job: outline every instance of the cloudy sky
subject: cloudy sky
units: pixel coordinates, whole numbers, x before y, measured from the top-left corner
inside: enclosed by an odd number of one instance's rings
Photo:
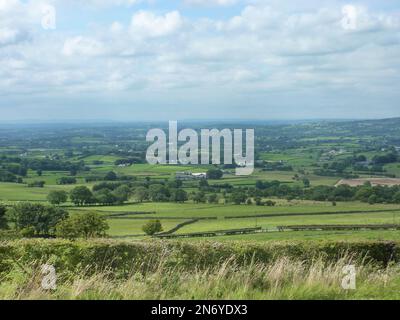
[[[400,116],[400,4],[398,0],[366,0],[354,2],[335,0],[253,0],[12,0],[0,0],[0,121],[19,120],[103,119],[114,120],[235,119],[373,118]]]

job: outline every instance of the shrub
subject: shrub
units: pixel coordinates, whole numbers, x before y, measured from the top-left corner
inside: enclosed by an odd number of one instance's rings
[[[207,171],[207,178],[210,179],[221,179],[223,176],[223,172],[221,170],[217,169],[211,169]]]
[[[109,240],[71,241],[58,239],[54,240],[36,239],[0,242],[0,276],[2,271],[14,267],[14,261],[19,261],[23,266],[36,262],[51,262],[57,269],[76,274],[78,267],[94,273],[105,267],[108,271],[112,270],[115,276],[130,274],[134,271],[152,271],[160,265],[154,262],[164,261],[167,267],[180,267],[188,270],[207,269],[220,265],[225,261],[230,261],[233,257],[238,264],[243,265],[253,263],[271,263],[284,257],[301,261],[304,265],[311,264],[317,256],[328,263],[337,261],[344,256],[351,257],[352,261],[358,264],[365,264],[370,263],[377,266],[386,266],[392,262],[400,262],[400,242],[362,241],[341,242],[329,241],[314,242],[300,241],[269,242],[263,243],[248,241],[217,242],[209,241],[203,241],[194,243],[169,241],[129,242]]]
[[[98,214],[91,212],[87,212],[89,213],[75,215],[64,220],[57,224],[56,229],[56,236],[58,237],[70,239],[83,238],[87,239],[90,238],[97,238],[106,236],[106,232],[109,228],[106,219],[102,216]]]
[[[152,220],[145,224],[142,229],[147,235],[153,235],[162,231],[163,231],[162,225],[160,221],[158,220]]]
[[[54,235],[56,225],[62,220],[68,218],[68,212],[60,208],[34,203],[24,202],[17,204],[7,211],[7,216],[10,223],[11,221],[16,231],[21,231],[29,227],[29,236],[50,236]]]
[[[29,183],[28,182],[28,187],[33,188],[43,188],[45,184],[45,181],[34,181]]]
[[[76,178],[74,177],[61,177],[61,178],[57,180],[57,184],[61,185],[76,184],[77,182]]]
[[[5,205],[1,204],[0,205],[0,229],[8,229],[8,224],[6,216],[6,213],[7,209]]]

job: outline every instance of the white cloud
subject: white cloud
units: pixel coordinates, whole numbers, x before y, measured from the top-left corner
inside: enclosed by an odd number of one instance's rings
[[[175,11],[169,12],[164,15],[157,16],[157,15],[151,12],[147,11],[139,11],[133,15],[131,22],[131,31],[134,35],[141,36],[159,37],[168,35],[172,34],[181,28],[183,20],[179,12]]]
[[[96,56],[104,53],[105,49],[102,43],[96,40],[79,36],[75,37],[66,39],[62,51],[62,53],[67,56],[77,55],[92,56]]]
[[[4,28],[0,28],[0,45],[3,45],[12,43],[16,41],[18,37],[18,31],[14,29]]]
[[[51,95],[67,93],[79,97],[84,93],[90,93],[100,98],[107,93],[133,102],[141,96],[158,104],[167,100],[175,101],[179,97],[195,104],[194,97],[205,100],[203,92],[228,99],[233,94],[243,97],[244,102],[253,97],[279,92],[305,92],[325,95],[334,90],[338,91],[356,90],[361,97],[372,91],[385,92],[400,82],[400,29],[399,16],[390,11],[379,12],[363,7],[351,5],[344,7],[340,4],[315,9],[289,10],[278,3],[270,6],[255,3],[243,7],[241,11],[227,18],[195,18],[171,9],[167,11],[134,11],[130,22],[116,19],[114,23],[97,21],[96,25],[75,30],[47,32],[41,29],[38,4],[35,10],[27,10],[28,5],[16,0],[0,0],[0,95],[14,95],[19,98],[24,93],[42,95],[51,101]],[[118,5],[133,3],[120,0],[112,3]],[[9,19],[11,11],[18,20]],[[104,0],[101,5],[113,2]]]
[[[191,5],[213,6],[228,6],[236,4],[240,1],[236,0],[184,0],[184,3]]]

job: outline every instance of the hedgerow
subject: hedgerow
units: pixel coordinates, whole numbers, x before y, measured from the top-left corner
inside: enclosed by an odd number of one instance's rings
[[[323,257],[327,261],[334,261],[346,255],[350,256],[361,263],[369,262],[381,266],[385,266],[392,262],[400,261],[400,242],[333,242],[329,241],[313,242],[302,241],[290,242],[252,242],[248,241],[236,242],[215,242],[207,241],[194,243],[161,241],[145,242],[128,242],[109,240],[74,241],[62,240],[37,239],[33,240],[25,240],[5,241],[0,244],[0,275],[17,266],[21,267],[35,263],[50,263],[64,273],[73,273],[83,270],[89,274],[106,270],[112,271],[116,276],[125,276],[134,271],[149,272],[156,270],[162,262],[164,267],[180,267],[186,269],[204,269],[214,267],[234,258],[235,262],[241,265],[255,263],[269,263],[283,257],[291,258],[309,263],[314,259]]]

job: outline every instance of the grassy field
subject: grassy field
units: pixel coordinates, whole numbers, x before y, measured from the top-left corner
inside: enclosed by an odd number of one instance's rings
[[[73,188],[75,186],[46,185],[42,188],[29,188],[26,184],[4,183],[0,183],[0,201],[4,202],[27,201],[46,201],[47,194],[52,190],[65,190],[67,191]]]
[[[126,213],[130,215],[122,219],[109,219],[110,228],[109,235],[114,236],[124,236],[142,234],[141,228],[148,220],[159,219],[166,230],[172,229],[174,226],[190,219],[217,218],[213,219],[202,220],[179,229],[176,234],[221,230],[243,228],[259,227],[272,230],[281,225],[332,224],[400,224],[400,208],[396,205],[370,205],[356,202],[348,203],[338,203],[335,207],[328,203],[305,201],[297,201],[289,202],[281,199],[275,207],[263,207],[243,205],[219,205],[187,203],[183,204],[167,203],[144,203],[121,206],[99,207],[69,208],[72,213],[77,213],[85,211],[95,211],[107,215]],[[267,239],[277,237],[277,235],[264,234],[266,235],[243,235],[239,237],[252,239],[252,237]],[[285,233],[278,237],[289,239],[300,238],[297,232]],[[349,236],[353,233],[355,238],[363,238],[370,233],[370,232],[348,232]],[[307,239],[315,235],[318,239],[322,238],[318,232],[308,232]],[[371,239],[379,238],[380,232],[371,232]],[[226,219],[226,217],[239,217],[235,219]],[[330,233],[331,239],[337,233]],[[266,214],[272,216],[266,217],[261,217]],[[340,232],[336,238],[340,240]],[[395,231],[387,234],[397,234]],[[226,239],[235,238],[230,236]],[[150,214],[140,214],[146,212]]]

